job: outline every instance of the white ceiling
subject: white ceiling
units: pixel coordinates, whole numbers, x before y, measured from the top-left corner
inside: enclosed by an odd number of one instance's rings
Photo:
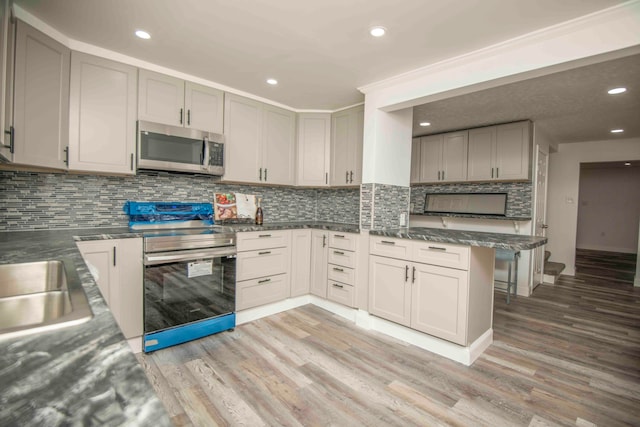
[[[624,0],[388,0],[324,0],[312,2],[301,0],[14,0],[15,4],[68,37],[179,71],[278,102],[297,110],[333,110],[361,102],[365,98],[356,88],[393,76],[622,3]],[[486,92],[486,98],[474,101],[480,110],[459,110],[468,104],[459,100],[441,104],[443,122],[438,125],[430,107],[426,109],[435,129],[447,130],[512,120],[517,111],[517,119],[537,117],[546,121],[550,132],[558,132],[559,137],[583,138],[572,134],[570,128],[581,121],[570,116],[555,128],[552,124],[553,118],[544,118],[547,106],[528,111],[529,107],[539,106],[543,97],[535,88],[523,91],[512,87],[504,92]],[[379,40],[370,36],[368,30],[374,24],[388,28],[388,34]],[[507,108],[510,114],[498,113],[505,97],[519,101]],[[153,35],[150,40],[137,39],[132,33],[137,29],[144,29]],[[277,78],[280,84],[274,87],[264,83],[267,77]],[[557,92],[551,104],[561,105]],[[580,116],[580,108],[573,108],[569,113]],[[555,89],[564,90],[562,84]]]

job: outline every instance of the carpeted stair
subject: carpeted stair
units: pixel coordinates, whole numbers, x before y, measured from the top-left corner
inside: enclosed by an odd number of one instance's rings
[[[550,251],[545,251],[544,276],[544,282],[546,283],[555,284],[555,282],[565,268],[566,266],[565,264],[551,261],[549,260],[551,255]]]

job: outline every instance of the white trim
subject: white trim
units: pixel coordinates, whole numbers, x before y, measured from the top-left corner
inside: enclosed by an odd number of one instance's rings
[[[129,346],[134,354],[141,353],[142,351],[142,336],[137,336],[139,337],[135,337],[127,339],[127,342]]]
[[[469,366],[493,343],[493,328],[487,331],[475,341],[466,347],[455,344],[395,323],[371,315],[366,311],[347,307],[313,295],[307,295],[299,297],[292,298],[258,307],[240,311],[236,313],[236,325],[239,325],[308,304],[315,305],[354,323],[358,326],[368,330],[372,330],[383,333],[392,337],[465,365]]]
[[[359,90],[367,95],[375,94],[375,107],[387,111],[395,111],[432,101],[543,75],[579,66],[572,61],[591,63],[599,55],[625,56],[631,54],[622,50],[630,48],[635,51],[640,44],[640,0],[633,0],[480,49],[380,81],[361,86]],[[596,62],[601,62],[604,58],[597,58]]]

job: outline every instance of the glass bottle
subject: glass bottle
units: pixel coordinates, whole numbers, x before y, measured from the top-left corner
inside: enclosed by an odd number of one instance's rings
[[[262,225],[263,223],[263,211],[261,205],[261,198],[257,198],[257,207],[255,219],[255,223],[258,225]]]

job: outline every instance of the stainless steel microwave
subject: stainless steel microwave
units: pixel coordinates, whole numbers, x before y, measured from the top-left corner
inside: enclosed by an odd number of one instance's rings
[[[207,174],[220,176],[224,174],[224,139],[223,135],[191,129],[143,121],[138,121],[137,162],[138,169],[161,170]]]

